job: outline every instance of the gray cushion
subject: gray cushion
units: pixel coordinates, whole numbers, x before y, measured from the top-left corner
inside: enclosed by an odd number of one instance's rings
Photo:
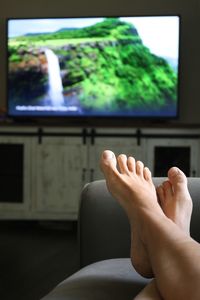
[[[82,193],[79,220],[80,257],[80,266],[82,267],[94,262],[107,259],[114,258],[130,257],[130,233],[128,220],[123,210],[117,202],[109,193],[107,190],[105,180],[100,180],[92,182],[85,186]],[[188,185],[193,201],[194,206],[191,224],[191,236],[200,242],[200,232],[199,228],[200,212],[200,178],[188,178]],[[167,178],[153,178],[155,186],[157,186]]]
[[[51,293],[41,300],[123,300],[128,300],[133,299],[148,281],[137,274],[128,258],[130,249],[130,231],[127,218],[123,210],[107,191],[105,180],[93,182],[85,186],[82,194],[79,217],[79,231],[80,253],[80,266],[83,268],[57,286]],[[188,184],[194,206],[191,225],[191,234],[196,240],[200,242],[200,232],[199,228],[200,212],[200,178],[188,178]],[[160,184],[165,178],[153,178],[155,185]]]
[[[70,277],[66,280],[62,282],[48,295],[41,300],[112,300],[110,299],[119,300],[131,300],[146,284],[148,280],[143,278],[135,272],[131,264],[130,259],[126,258],[120,259],[113,259],[101,261],[90,265],[83,268]]]

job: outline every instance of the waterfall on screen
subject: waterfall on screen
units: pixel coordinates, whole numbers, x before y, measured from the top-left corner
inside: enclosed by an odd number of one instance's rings
[[[64,104],[64,100],[63,93],[62,94],[63,89],[62,82],[60,74],[60,68],[58,58],[51,49],[46,49],[45,52],[48,64],[49,84],[49,90],[48,92],[53,106],[60,106]]]

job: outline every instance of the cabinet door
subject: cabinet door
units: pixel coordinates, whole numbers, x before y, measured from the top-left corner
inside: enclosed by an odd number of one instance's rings
[[[27,212],[31,204],[30,191],[30,166],[31,158],[30,154],[31,146],[30,148],[31,142],[30,138],[26,137],[25,138],[19,137],[0,137],[0,183],[1,187],[0,204],[0,214],[1,218],[5,217],[12,218],[18,218],[19,216],[23,217],[22,211]]]
[[[88,180],[91,181],[96,180],[104,178],[99,166],[100,158],[103,151],[107,149],[111,150],[117,155],[121,154],[122,153],[127,155],[128,156],[132,156],[136,158],[138,160],[143,160],[143,153],[142,146],[138,146],[137,143],[136,139],[132,138],[122,137],[118,138],[114,137],[114,138],[110,137],[107,137],[103,138],[95,138],[95,143],[89,147],[89,159]]]
[[[41,145],[37,145],[36,150],[36,170],[35,175],[36,191],[35,195],[37,212],[38,211],[46,213],[50,212],[57,213],[63,213],[67,218],[74,215],[77,215],[81,190],[84,184],[84,174],[86,167],[86,149],[82,142],[81,138],[53,138],[43,138]]]
[[[167,172],[170,167],[175,166],[179,167],[188,177],[191,176],[193,177],[198,176],[199,172],[198,167],[198,157],[199,141],[192,139],[170,138],[172,139],[150,139],[146,141],[146,148],[149,150],[146,152],[147,166],[151,169],[153,176],[160,177],[167,177]]]

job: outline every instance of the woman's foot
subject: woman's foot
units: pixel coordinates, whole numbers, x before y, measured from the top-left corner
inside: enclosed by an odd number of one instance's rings
[[[189,193],[187,185],[187,179],[184,173],[180,169],[176,167],[171,167],[168,172],[168,178],[161,186],[157,187],[157,192],[160,204],[162,209],[166,216],[176,223],[179,227],[187,233],[190,234],[190,225],[192,210],[192,200]]]
[[[155,186],[152,181],[151,173],[149,169],[145,167],[141,161],[137,161],[132,157],[127,158],[125,154],[121,154],[116,158],[114,153],[109,150],[105,150],[102,155],[100,165],[105,177],[108,189],[113,196],[118,200],[127,213],[128,217],[132,217],[134,213],[133,208],[150,208],[154,205],[158,210],[163,211],[159,208],[158,204]]]
[[[156,191],[152,179],[150,170],[144,166],[142,162],[136,160],[132,157],[127,157],[123,153],[116,158],[113,152],[107,150],[103,152],[101,159],[101,168],[105,177],[108,189],[110,192],[118,201],[124,209],[128,216],[131,228],[131,257],[132,263],[138,273],[145,277],[152,277],[153,275],[146,250],[146,249],[142,240],[142,227],[140,218],[138,217],[141,211],[149,211],[156,212],[162,215],[164,215],[162,210],[158,204]]]
[[[139,161],[136,162],[132,156],[128,158],[123,154],[116,158],[113,152],[107,150],[103,152],[101,160],[101,168],[105,176],[108,188],[112,195],[116,198],[127,213],[131,226],[131,258],[134,266],[138,273],[145,277],[152,277],[153,275],[150,262],[146,250],[145,246],[141,238],[139,222],[137,220],[137,211],[136,207],[139,203],[141,207],[145,207],[149,204],[154,206],[157,202],[155,195],[155,190],[149,169],[144,167],[143,163]],[[160,205],[165,215],[177,224],[182,229],[189,234],[190,223],[192,210],[192,201],[187,186],[187,179],[183,172],[174,166],[168,173],[168,180],[161,185],[157,189]],[[118,163],[119,170],[116,168]]]

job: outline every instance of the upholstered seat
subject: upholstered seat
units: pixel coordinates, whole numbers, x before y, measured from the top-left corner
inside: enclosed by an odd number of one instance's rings
[[[56,288],[41,300],[131,300],[144,286],[149,281],[138,275],[132,266],[129,258],[130,244],[130,231],[128,222],[125,213],[115,200],[111,196],[108,191],[104,180],[88,183],[84,188],[81,197],[78,223],[79,227],[80,263],[80,270],[59,284]],[[188,178],[188,184],[194,206],[191,225],[191,235],[198,241],[200,241],[200,178]],[[155,185],[160,184],[165,178],[153,178]]]

